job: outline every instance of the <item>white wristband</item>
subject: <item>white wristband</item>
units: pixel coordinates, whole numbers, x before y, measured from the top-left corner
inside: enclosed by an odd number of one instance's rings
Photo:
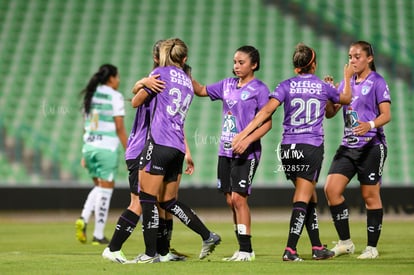
[[[371,129],[374,129],[375,128],[375,124],[374,121],[369,121],[369,122]]]

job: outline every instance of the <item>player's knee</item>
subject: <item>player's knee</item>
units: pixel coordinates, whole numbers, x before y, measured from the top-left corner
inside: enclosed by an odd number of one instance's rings
[[[173,198],[173,199],[163,202],[160,202],[159,204],[161,208],[167,211],[168,211],[175,205],[177,200],[175,199],[177,198]]]

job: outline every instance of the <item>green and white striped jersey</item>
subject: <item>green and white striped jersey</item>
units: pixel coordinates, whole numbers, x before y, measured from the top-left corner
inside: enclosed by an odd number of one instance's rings
[[[121,93],[106,85],[99,85],[92,99],[90,113],[85,116],[85,122],[84,127],[85,133],[83,137],[84,143],[89,146],[116,151],[120,143],[119,139],[116,133],[115,123],[113,117],[120,116],[125,116],[124,98]]]

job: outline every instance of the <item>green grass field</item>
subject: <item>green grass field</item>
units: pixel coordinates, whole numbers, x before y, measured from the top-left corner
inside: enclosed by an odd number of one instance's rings
[[[231,222],[206,220],[207,226],[222,236],[222,244],[217,247],[215,252],[203,261],[197,260],[201,245],[200,237],[185,227],[177,220],[175,221],[172,245],[177,250],[188,254],[190,258],[184,262],[176,262],[134,265],[121,265],[103,260],[101,256],[104,247],[78,243],[74,236],[74,222],[69,220],[55,222],[47,221],[38,221],[32,218],[27,222],[5,218],[0,212],[0,274],[191,274],[332,274],[414,274],[414,237],[413,222],[409,220],[388,220],[386,215],[379,245],[380,258],[373,260],[358,260],[357,257],[366,244],[365,222],[361,219],[351,222],[351,234],[356,247],[356,253],[322,261],[311,260],[310,244],[305,229],[299,242],[298,252],[306,260],[302,262],[282,262],[281,257],[286,243],[288,222],[286,219],[271,222],[255,221],[252,226],[253,236],[252,241],[256,256],[255,262],[224,262],[220,260],[224,257],[231,256],[237,247]],[[142,233],[139,226],[122,249],[129,259],[144,251]],[[337,238],[332,222],[323,219],[320,223],[321,240],[330,247]],[[111,218],[106,228],[107,236],[111,237],[116,219]],[[92,235],[92,227],[87,232]]]

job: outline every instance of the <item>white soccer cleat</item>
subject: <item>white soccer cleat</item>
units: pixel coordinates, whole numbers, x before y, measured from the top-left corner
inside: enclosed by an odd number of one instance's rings
[[[115,251],[111,252],[109,248],[110,247],[106,247],[103,252],[102,255],[102,257],[113,262],[123,264],[127,262],[127,260],[125,256],[122,251]]]
[[[373,259],[378,258],[379,254],[377,249],[376,247],[368,246],[367,246],[362,253],[362,254],[357,257],[359,259]]]
[[[129,264],[143,264],[152,263],[156,263],[160,262],[160,257],[157,253],[156,255],[152,257],[147,255],[144,252],[143,254],[139,254],[137,257],[132,260],[127,261],[126,263]]]
[[[347,240],[343,240],[345,241],[339,240],[338,242],[335,246],[335,247],[330,250],[335,253],[335,257],[338,256],[346,254],[353,254],[355,250],[355,246],[350,238]]]
[[[170,252],[168,252],[165,256],[159,255],[160,261],[160,262],[177,261],[185,261],[186,257],[182,256],[179,256]]]
[[[233,255],[232,257],[228,258],[223,258],[223,261],[254,261],[255,259],[255,254],[253,250],[251,253],[242,251],[236,251]]]
[[[199,259],[203,259],[210,255],[214,250],[216,246],[220,244],[221,240],[221,238],[218,234],[211,232],[209,237],[210,238],[202,242],[202,248],[199,257]]]
[[[235,251],[233,255],[231,257],[227,257],[222,259],[224,261],[232,261],[238,257],[239,251]]]

